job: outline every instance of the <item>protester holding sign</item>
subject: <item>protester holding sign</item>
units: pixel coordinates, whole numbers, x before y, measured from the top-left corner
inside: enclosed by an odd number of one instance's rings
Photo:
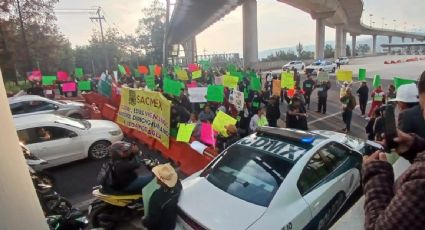
[[[354,109],[356,105],[356,101],[354,96],[352,95],[351,90],[352,89],[348,88],[345,94],[340,100],[343,105],[343,111],[342,115],[343,121],[345,125],[345,128],[342,129],[343,132],[350,132],[351,123],[352,117],[352,112]]]
[[[305,100],[305,104],[307,107],[308,110],[310,107],[310,101],[311,95],[315,87],[315,82],[312,78],[310,74],[307,75],[307,81],[306,79],[303,83],[303,88]]]
[[[315,112],[326,114],[327,100],[328,91],[331,87],[331,85],[330,81],[327,81],[323,82],[317,87],[318,91],[318,110]]]
[[[370,118],[374,112],[374,110],[380,107],[385,101],[385,92],[382,90],[381,85],[379,85],[373,90],[371,94],[372,102],[371,107],[368,114],[368,118],[366,119],[370,119]]]
[[[252,133],[256,131],[257,127],[263,126],[267,126],[268,124],[268,122],[266,116],[266,110],[263,106],[262,108],[258,110],[256,114],[251,118],[249,126],[250,132]]]
[[[205,122],[207,121],[211,123],[214,119],[215,118],[215,114],[211,109],[210,105],[206,105],[204,108],[204,109],[199,115],[199,119],[201,122]]]

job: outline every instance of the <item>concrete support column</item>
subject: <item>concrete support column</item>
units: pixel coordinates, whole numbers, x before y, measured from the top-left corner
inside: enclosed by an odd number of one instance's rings
[[[243,4],[242,8],[243,20],[243,50],[244,68],[250,67],[258,62],[258,42],[257,19],[257,0],[246,0]]]
[[[388,36],[389,42],[390,45],[392,42],[392,36]],[[392,50],[391,47],[388,47],[388,52],[390,55]]]
[[[346,52],[347,40],[347,32],[345,31],[343,31],[342,42],[341,53],[340,53],[342,57],[343,57],[347,56]]]
[[[376,49],[377,39],[377,35],[373,35],[373,39],[372,50],[372,54],[375,55],[376,55]]]
[[[350,35],[352,36],[352,40],[351,53],[351,57],[355,57],[356,55],[356,37],[358,36],[354,35]]]
[[[335,53],[334,57],[337,58],[339,58],[341,56],[341,52],[343,43],[343,24],[337,24],[336,27],[336,37],[335,41],[336,41],[335,49]]]
[[[324,20],[323,18],[319,18],[317,19],[316,20],[316,29],[315,48],[315,59],[324,59],[324,55],[325,37],[325,27]]]
[[[196,48],[196,38],[194,37],[192,38],[187,40],[183,45],[183,47],[187,64],[194,63],[196,63]]]
[[[0,69],[0,115],[2,118],[2,129],[0,141],[1,150],[0,159],[0,186],[1,190],[0,207],[0,229],[48,229],[48,227],[41,208],[21,149],[12,117],[8,101],[6,97],[6,91],[3,82],[2,74]]]

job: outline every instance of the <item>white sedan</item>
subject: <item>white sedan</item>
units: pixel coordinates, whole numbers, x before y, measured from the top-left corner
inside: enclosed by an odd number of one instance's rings
[[[291,61],[289,62],[282,67],[284,71],[287,70],[292,70],[292,68],[298,69],[296,70],[299,71],[304,70],[305,64],[301,61]]]
[[[305,73],[308,74],[316,74],[320,71],[325,71],[330,73],[334,73],[336,69],[336,64],[329,61],[317,61],[313,63],[305,68]]]
[[[289,129],[262,127],[257,132],[237,142],[224,151],[202,171],[191,176],[183,181],[183,190],[178,205],[178,214],[177,229],[238,229],[328,229],[331,222],[346,201],[356,190],[360,188],[362,156],[362,150],[374,151],[374,148],[364,148],[367,144],[362,141],[344,134],[325,131],[306,132]]]
[[[26,145],[35,156],[49,162],[45,167],[51,167],[67,163],[89,157],[93,159],[100,159],[106,157],[108,153],[108,146],[112,143],[123,139],[123,134],[119,126],[111,121],[101,120],[81,120],[50,114],[45,114],[41,115],[32,115],[18,118],[14,118],[14,121],[20,142]]]

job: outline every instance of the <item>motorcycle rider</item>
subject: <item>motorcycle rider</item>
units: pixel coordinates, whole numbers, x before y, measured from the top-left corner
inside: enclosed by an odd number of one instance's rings
[[[110,150],[113,167],[113,174],[114,180],[113,185],[113,189],[134,194],[141,193],[143,187],[150,182],[153,178],[153,176],[150,172],[142,175],[138,175],[135,171],[141,164],[134,159],[139,152],[137,145],[122,141],[119,141],[114,143],[110,146]]]
[[[182,185],[178,178],[177,174],[173,167],[169,164],[165,164],[159,165],[153,168],[152,171],[155,175],[160,188],[153,193],[150,199],[149,204],[149,209],[147,215],[143,216],[142,222],[145,227],[150,230],[173,230],[175,227],[177,215],[177,205],[180,194],[182,189]]]

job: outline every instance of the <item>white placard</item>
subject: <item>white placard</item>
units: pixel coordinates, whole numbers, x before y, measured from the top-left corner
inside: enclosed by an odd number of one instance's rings
[[[207,94],[207,87],[197,87],[195,88],[188,88],[189,100],[192,103],[200,103],[207,102],[206,96]]]
[[[229,97],[229,102],[235,106],[238,111],[242,111],[244,108],[244,93],[236,90],[233,90]]]
[[[198,153],[203,154],[204,150],[208,147],[207,146],[198,141],[193,141],[190,145],[192,149],[193,149],[198,152]]]
[[[215,77],[215,85],[223,85],[223,82],[224,76],[219,76],[221,77]]]

